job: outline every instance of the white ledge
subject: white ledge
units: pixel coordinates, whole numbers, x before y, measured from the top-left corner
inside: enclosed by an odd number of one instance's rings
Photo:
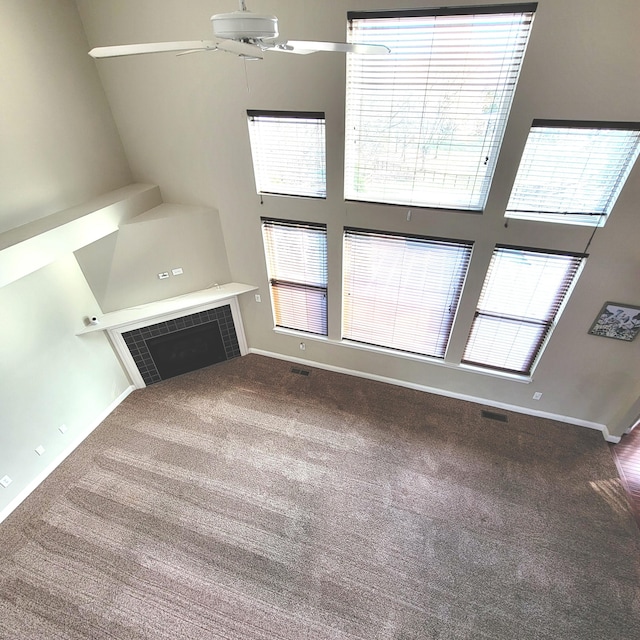
[[[110,312],[98,317],[96,324],[89,324],[75,334],[80,335],[88,333],[121,327],[129,324],[156,318],[179,311],[186,311],[204,305],[230,299],[242,294],[259,289],[255,286],[239,283],[230,283],[185,294],[171,298],[149,303],[135,307]]]
[[[133,184],[102,195],[75,207],[51,215],[0,234],[0,287],[7,285],[53,262],[62,256],[75,251],[118,230],[119,224],[161,203],[160,191],[156,185]]]

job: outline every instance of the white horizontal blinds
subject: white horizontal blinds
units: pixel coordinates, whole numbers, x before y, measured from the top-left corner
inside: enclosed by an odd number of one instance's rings
[[[324,335],[327,335],[327,257],[326,226],[285,221],[262,219],[262,227],[275,322],[276,326]]]
[[[529,35],[535,4],[482,7],[448,10],[349,13],[349,41],[388,45],[390,55],[348,56],[347,69],[345,157],[345,199],[396,204],[474,210],[484,208]]]
[[[583,256],[559,254],[518,248],[497,247],[494,252],[481,294],[476,314],[463,358],[463,362],[500,370],[525,374],[529,374],[554,325],[578,273],[583,260]]]
[[[318,113],[258,111],[248,111],[248,121],[257,193],[326,198],[326,176],[325,121],[324,113]]]
[[[350,340],[420,354],[443,358],[445,353],[469,263],[472,247],[471,243],[430,239],[354,229],[345,229],[343,261],[343,337]]]
[[[640,123],[582,123],[534,121],[527,140],[506,212],[506,217],[594,226],[604,225],[640,151]]]

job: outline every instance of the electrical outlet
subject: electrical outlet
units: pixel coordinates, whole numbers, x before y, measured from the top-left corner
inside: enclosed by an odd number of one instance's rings
[[[255,300],[257,303],[261,303],[261,295],[259,294],[255,294]]]
[[[41,445],[39,445],[35,450],[36,453],[40,456],[44,454],[45,450],[45,448]]]
[[[304,342],[300,342],[299,346],[300,350],[304,351],[306,348],[306,346]]]
[[[12,480],[8,475],[6,475],[0,479],[0,485],[1,485],[6,488],[7,487],[11,484]]]
[[[158,279],[164,279],[169,278],[169,273],[167,272],[160,272],[162,273],[158,273]]]
[[[540,392],[535,392],[533,395],[533,399],[536,400],[542,399],[541,398],[543,394]]]
[[[181,275],[184,273],[182,268],[180,267],[172,269],[172,275],[175,276]]]
[[[68,429],[66,425],[64,424],[60,426],[59,425],[58,429],[61,434],[65,434],[66,433]]]

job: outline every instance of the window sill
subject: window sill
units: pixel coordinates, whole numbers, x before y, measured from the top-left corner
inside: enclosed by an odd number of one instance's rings
[[[437,358],[395,350],[388,348],[349,341],[345,339],[337,340],[324,336],[278,327],[274,327],[274,333],[297,338],[303,341],[313,341],[384,355],[461,371],[493,377],[520,383],[528,384],[532,382],[532,376],[515,374],[506,372],[496,371],[470,365],[453,363]]]

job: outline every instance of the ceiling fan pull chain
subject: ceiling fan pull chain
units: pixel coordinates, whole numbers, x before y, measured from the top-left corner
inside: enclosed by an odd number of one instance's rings
[[[250,94],[250,86],[248,78],[247,63],[247,59],[245,58],[247,57],[243,58],[244,68],[245,80],[246,84],[247,94]]]

